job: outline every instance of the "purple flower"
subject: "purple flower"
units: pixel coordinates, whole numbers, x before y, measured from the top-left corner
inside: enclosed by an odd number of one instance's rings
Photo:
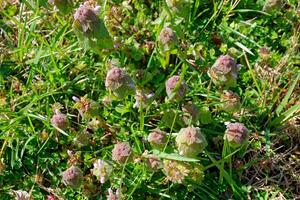
[[[167,137],[166,133],[160,130],[160,129],[156,129],[152,131],[148,136],[148,141],[151,145],[154,148],[159,149],[163,149],[165,146],[167,142]]]
[[[52,116],[51,121],[52,125],[59,128],[60,129],[66,129],[68,125],[68,120],[66,116],[67,115],[65,115],[61,113],[56,109],[55,110],[55,114]]]
[[[135,90],[135,85],[132,79],[123,69],[115,67],[112,67],[108,72],[106,77],[105,84],[106,88],[115,96],[120,99],[122,99],[131,94],[134,94]]]
[[[130,146],[128,142],[124,142],[116,144],[115,145],[112,151],[112,159],[120,163],[125,163],[131,161],[132,155],[132,151]]]
[[[225,140],[227,140],[232,147],[238,147],[241,145],[247,140],[248,136],[248,130],[245,126],[244,124],[240,123],[225,123],[225,124],[227,128],[225,132],[224,139]]]
[[[177,38],[175,33],[171,28],[167,27],[166,27],[162,29],[159,36],[159,40],[161,44],[163,51],[168,51],[173,50],[175,46],[177,43]]]
[[[71,166],[71,167],[67,169],[67,170],[63,172],[63,180],[64,184],[72,188],[79,188],[81,184],[83,179],[83,175],[81,170],[77,167],[75,166]]]
[[[97,23],[98,19],[99,21],[98,14],[100,8],[101,7],[97,6],[93,8],[89,2],[84,2],[86,3],[81,4],[74,14],[74,19],[76,23],[76,20],[80,24],[83,31],[84,32],[88,31],[86,30],[93,28],[90,26],[94,23]]]
[[[188,90],[188,88],[185,82],[184,81],[180,82],[180,76],[176,75],[171,77],[166,81],[165,85],[166,89],[166,92],[169,98],[173,100],[177,101],[181,100],[184,97]]]
[[[221,55],[216,61],[212,67],[208,70],[208,74],[214,83],[217,85],[228,87],[232,87],[236,85],[236,82],[239,65],[237,65],[233,58],[228,55]]]

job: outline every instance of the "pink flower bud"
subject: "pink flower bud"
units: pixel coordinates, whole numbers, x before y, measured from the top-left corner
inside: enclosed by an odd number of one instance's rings
[[[180,76],[175,75],[168,79],[165,84],[166,88],[166,92],[169,98],[176,101],[179,101],[184,97],[188,90],[188,88],[185,82],[184,81],[180,82]]]
[[[122,69],[121,68],[113,67],[108,72],[106,77],[105,84],[106,88],[111,92],[117,97],[121,99],[122,99],[131,94],[134,94],[135,92],[135,85],[133,81],[129,75]]]
[[[202,152],[207,145],[207,142],[205,138],[202,134],[200,130],[200,128],[188,127],[186,128],[182,128],[179,132],[176,138],[176,142],[179,152],[180,155],[183,155],[189,157],[194,157],[201,152]]]
[[[151,145],[153,148],[158,149],[163,149],[165,146],[167,142],[167,137],[166,133],[160,130],[160,129],[156,129],[152,131],[148,136],[148,141]]]
[[[83,179],[83,175],[81,170],[77,167],[75,166],[71,166],[71,167],[67,169],[67,170],[63,172],[63,181],[65,185],[70,187],[73,188],[79,188],[81,185]]]
[[[217,85],[228,87],[232,87],[236,85],[236,81],[237,77],[238,66],[234,60],[233,58],[228,55],[221,55],[216,61],[212,67],[208,70],[208,74],[214,83]]]
[[[248,136],[248,129],[243,125],[245,124],[239,123],[226,123],[226,126],[227,128],[225,132],[224,139],[227,140],[232,147],[238,147],[244,143],[247,140]]]
[[[55,114],[52,116],[51,121],[52,125],[57,127],[61,129],[66,129],[68,125],[68,120],[66,116],[67,115],[65,115],[61,113],[57,110],[55,110]]]
[[[166,27],[162,29],[160,33],[159,38],[162,50],[165,51],[169,51],[174,49],[176,44],[177,44],[177,38],[175,33],[171,28],[167,27]]]
[[[120,163],[125,163],[131,161],[132,157],[132,151],[130,146],[128,142],[124,142],[116,144],[115,145],[112,151],[112,159]]]

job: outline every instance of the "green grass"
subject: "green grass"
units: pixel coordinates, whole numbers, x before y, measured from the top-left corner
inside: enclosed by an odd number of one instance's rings
[[[45,0],[25,0],[18,3],[0,0],[0,200],[13,199],[12,192],[18,190],[28,191],[33,199],[45,199],[50,193],[61,199],[103,199],[108,195],[108,188],[121,189],[122,199],[292,199],[299,197],[299,154],[297,150],[300,135],[299,130],[300,96],[299,79],[299,3],[294,0],[285,1],[280,7],[267,11],[262,10],[265,2],[261,0],[225,1],[195,0],[191,2],[188,15],[182,18],[175,12],[163,1],[128,1],[127,5],[117,0],[97,1],[101,8],[100,15],[119,48],[107,51],[95,47],[91,49],[83,48],[74,31],[73,14],[82,1],[75,1],[72,13],[62,14]],[[206,72],[223,53],[232,56],[241,67],[238,73],[237,86],[229,89],[240,95],[242,108],[234,113],[224,112],[222,98],[223,88],[215,85]],[[135,81],[136,87],[154,95],[145,108],[132,108],[136,100],[133,94],[105,105],[103,100],[110,95],[105,86],[105,77],[112,63],[124,69]],[[204,176],[202,181],[187,180],[181,184],[167,181],[164,170],[150,171],[142,155],[146,150],[162,160],[175,160],[189,164],[202,164]],[[195,158],[179,156],[175,140],[176,132],[188,126],[200,127],[208,142],[208,146]],[[236,149],[231,149],[223,139],[226,128],[224,122],[241,122],[249,129],[248,142]],[[82,117],[74,105],[73,96],[80,98],[84,96],[98,104],[98,110],[92,117],[100,121],[100,127],[93,131],[89,126],[91,119]],[[180,75],[181,81],[185,81],[190,89],[179,103],[169,100],[165,91],[165,81],[173,75]],[[62,173],[73,164],[80,166],[84,176],[82,187],[75,189],[68,188],[62,181]],[[112,160],[112,150],[115,143],[128,141],[134,153],[134,161],[120,164]],[[171,27],[176,33],[178,41],[172,52],[163,52],[159,42],[160,32],[165,25]],[[113,169],[108,181],[102,185],[91,172],[95,159],[107,160]],[[168,141],[163,151],[154,150],[146,139],[154,128],[159,128],[167,133]],[[190,118],[185,125],[178,120],[183,114],[181,105],[190,101],[201,109],[199,120],[194,123]],[[53,105],[61,104],[61,111],[69,120],[69,127],[63,130],[50,123],[54,113]],[[74,140],[87,131],[91,133],[88,144],[80,145]],[[269,51],[268,59],[264,59],[260,53],[261,47],[267,47]],[[174,111],[177,115],[161,120],[169,110]],[[72,150],[76,156],[69,156],[66,150]],[[209,113],[204,113],[204,108],[209,108]],[[112,7],[117,8],[115,12],[110,11]],[[178,84],[175,90],[181,90]],[[37,180],[37,174],[43,181]]]

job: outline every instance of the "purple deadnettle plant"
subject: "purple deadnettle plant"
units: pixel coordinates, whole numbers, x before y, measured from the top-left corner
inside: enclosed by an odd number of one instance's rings
[[[228,90],[229,91],[224,91],[223,95],[221,97],[221,102],[223,102],[222,108],[223,110],[228,112],[231,113],[239,111],[241,109],[241,105],[240,98],[237,94],[233,92]]]
[[[212,67],[208,70],[208,74],[213,82],[215,84],[219,86],[226,87],[226,88],[230,87],[234,87],[236,84],[236,83],[238,72],[239,65],[237,65],[234,59],[228,55],[221,55],[216,61]]]
[[[178,148],[179,154],[185,156],[189,157],[193,157],[197,156],[200,152],[202,152],[207,145],[207,142],[204,135],[201,133],[200,128],[196,127],[188,127],[186,128],[182,128],[179,132],[176,138],[176,143]]]
[[[230,146],[235,148],[240,146],[245,142],[247,141],[248,137],[248,130],[245,126],[244,124],[240,123],[227,123],[229,122],[225,123],[227,129],[226,129],[224,137],[224,140],[227,140]]]
[[[53,112],[55,112],[51,119],[51,121],[52,125],[59,128],[59,129],[63,129],[62,130],[67,128],[68,126],[68,120],[66,116],[67,115],[65,115],[61,113],[60,113],[58,109],[54,109],[56,110]]]
[[[176,34],[170,27],[164,27],[161,31],[159,35],[159,42],[161,50],[165,52],[168,51],[172,51],[175,47],[178,42]]]
[[[75,189],[80,187],[83,179],[83,175],[81,170],[76,166],[71,166],[71,167],[67,169],[67,170],[63,172],[63,181],[65,185],[71,188],[73,188]]]
[[[151,145],[153,148],[161,150],[164,148],[167,142],[167,137],[166,133],[160,130],[160,129],[156,129],[154,130],[149,134],[147,140],[148,138],[148,141]]]
[[[99,18],[100,6],[92,4],[89,0],[80,5],[76,11],[74,15],[74,20],[73,27],[75,32],[78,37],[79,41],[84,47],[88,49],[92,49],[98,52],[102,49],[113,49],[113,41],[102,19]]]
[[[170,100],[179,101],[184,98],[188,90],[188,88],[185,82],[180,80],[180,76],[176,75],[171,77],[166,81],[165,85],[166,89],[166,92]]]
[[[122,69],[117,67],[112,67],[108,72],[106,77],[105,84],[106,87],[111,94],[120,99],[122,99],[131,94],[134,94],[135,92],[135,84],[131,77]]]
[[[112,151],[112,158],[113,160],[118,162],[122,164],[128,162],[130,162],[132,159],[132,151],[130,146],[128,142],[126,142],[116,143]]]

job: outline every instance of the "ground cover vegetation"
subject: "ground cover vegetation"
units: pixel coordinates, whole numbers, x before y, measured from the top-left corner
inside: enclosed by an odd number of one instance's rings
[[[4,0],[0,0],[0,200],[15,198],[19,200],[38,199],[56,200],[67,199],[147,199],[300,199],[300,118],[300,77],[299,64],[300,4],[295,0],[115,0]]]

